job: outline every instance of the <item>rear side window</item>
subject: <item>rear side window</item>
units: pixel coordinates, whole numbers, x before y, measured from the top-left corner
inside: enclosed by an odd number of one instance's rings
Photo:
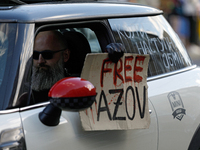
[[[95,33],[89,28],[72,28],[67,30],[72,30],[78,32],[79,32],[84,35],[87,40],[88,40],[91,50],[92,53],[101,53],[102,51]]]
[[[148,72],[148,76],[153,76],[173,71],[192,65],[189,57],[185,48],[182,44],[180,40],[165,19],[161,16],[154,16],[152,17],[126,18],[120,19],[110,19],[109,22],[111,27],[113,31],[114,36],[117,43],[123,43],[126,49],[127,54],[128,53],[149,54],[150,56],[149,68]]]

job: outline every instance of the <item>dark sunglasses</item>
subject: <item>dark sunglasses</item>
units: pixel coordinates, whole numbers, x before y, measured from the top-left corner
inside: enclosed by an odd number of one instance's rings
[[[39,55],[41,54],[43,58],[47,60],[52,59],[54,54],[58,52],[66,50],[66,48],[61,50],[55,51],[48,50],[40,51],[42,52],[36,51],[34,49],[33,54],[33,59],[38,60],[39,59]]]

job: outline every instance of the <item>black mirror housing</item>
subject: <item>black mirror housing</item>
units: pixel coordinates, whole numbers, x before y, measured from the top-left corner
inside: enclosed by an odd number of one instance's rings
[[[48,126],[55,126],[59,124],[61,113],[61,109],[57,107],[56,107],[52,104],[48,104],[50,105],[47,105],[43,111],[39,113],[39,118],[42,123]]]

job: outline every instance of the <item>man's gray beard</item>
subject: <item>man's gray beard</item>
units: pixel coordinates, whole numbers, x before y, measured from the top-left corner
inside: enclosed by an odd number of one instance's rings
[[[32,87],[33,90],[38,91],[50,89],[56,82],[65,77],[64,74],[64,66],[63,59],[60,59],[58,63],[54,66],[52,67],[48,66],[47,70],[41,69],[40,69],[37,67],[33,66],[32,83],[31,87]]]

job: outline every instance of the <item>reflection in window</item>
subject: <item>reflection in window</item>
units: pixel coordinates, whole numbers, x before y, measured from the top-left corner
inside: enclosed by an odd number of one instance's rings
[[[8,40],[6,35],[0,28],[0,85],[1,85],[4,75],[6,63],[7,58],[8,44]]]

